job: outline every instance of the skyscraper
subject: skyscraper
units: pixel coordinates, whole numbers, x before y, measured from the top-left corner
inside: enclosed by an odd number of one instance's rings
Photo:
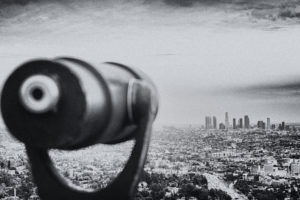
[[[275,130],[276,129],[276,125],[274,124],[272,124],[271,127],[272,130]]]
[[[233,129],[234,129],[238,128],[236,126],[236,120],[237,119],[233,118]]]
[[[284,120],[281,124],[281,130],[285,130],[285,123]]]
[[[244,127],[245,129],[249,129],[250,127],[250,120],[248,115],[245,115],[244,118]]]
[[[212,127],[211,121],[211,117],[207,116],[205,118],[205,129],[211,129]]]
[[[261,129],[265,129],[265,123],[262,121],[258,121],[257,123],[257,127]]]
[[[239,128],[243,128],[243,119],[241,117],[239,120],[239,126],[238,124]]]
[[[222,123],[219,124],[219,129],[222,130],[224,130],[225,129],[225,125]]]
[[[271,125],[270,118],[267,118],[267,128],[268,130],[271,129]]]
[[[226,112],[225,115],[225,126],[228,130],[229,126],[229,119],[228,112]]]
[[[217,129],[217,120],[215,116],[213,116],[213,129]]]

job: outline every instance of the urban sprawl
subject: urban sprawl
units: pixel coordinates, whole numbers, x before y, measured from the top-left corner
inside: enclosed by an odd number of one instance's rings
[[[271,119],[250,123],[251,118],[247,115],[239,119],[230,119],[226,112],[224,122],[217,124],[217,117],[205,117],[203,125],[167,126],[154,130],[144,174],[139,185],[136,200],[167,199],[165,200],[205,199],[209,200],[216,199],[226,199],[291,200],[300,199],[300,134],[299,123],[271,123]],[[129,142],[120,145],[108,146],[98,145],[82,150],[71,152],[54,151],[51,156],[62,175],[73,184],[88,189],[94,189],[104,187],[111,182],[123,168],[130,154],[133,143]],[[0,134],[0,199],[39,199],[36,188],[32,180],[30,169],[22,144],[11,138],[4,128]]]

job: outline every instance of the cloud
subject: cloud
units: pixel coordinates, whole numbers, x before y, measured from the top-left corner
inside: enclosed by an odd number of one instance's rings
[[[300,97],[300,81],[295,80],[295,81],[282,82],[278,82],[263,84],[254,85],[250,86],[235,88],[231,90],[231,94],[236,94],[236,95],[249,97],[262,99],[279,98],[296,98]]]

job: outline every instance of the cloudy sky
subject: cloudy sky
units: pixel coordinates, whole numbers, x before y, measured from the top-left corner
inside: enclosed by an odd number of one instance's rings
[[[74,56],[96,64],[105,61],[120,62],[140,69],[147,73],[155,82],[159,90],[161,105],[157,124],[203,124],[205,115],[216,115],[219,122],[224,120],[224,113],[228,110],[230,118],[249,114],[251,122],[270,117],[273,122],[278,122],[284,120],[290,122],[300,122],[300,103],[299,99],[300,77],[300,28],[296,19],[279,19],[278,9],[271,7],[264,12],[255,9],[246,4],[247,9],[238,9],[236,5],[221,3],[209,4],[189,1],[182,6],[181,1],[139,1],[119,0],[114,2],[89,0],[84,2],[73,0],[68,0],[62,4],[55,2],[50,3],[46,1],[21,5],[8,5],[0,11],[0,82],[1,86],[11,71],[24,61],[38,57]]]

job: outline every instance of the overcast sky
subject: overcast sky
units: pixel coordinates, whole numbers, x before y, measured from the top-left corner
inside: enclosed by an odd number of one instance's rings
[[[0,20],[0,79],[1,85],[12,70],[23,61],[38,57],[74,56],[96,63],[107,61],[115,61],[139,68],[148,74],[157,85],[160,95],[161,105],[157,124],[203,124],[205,115],[216,115],[219,122],[224,120],[224,112],[229,111],[229,117],[241,117],[247,113],[250,117],[251,122],[270,117],[273,122],[278,122],[284,120],[290,122],[300,122],[300,105],[298,87],[300,71],[300,28],[297,24],[285,22],[274,22],[267,20],[254,19],[245,12],[230,12],[226,9],[199,6],[189,7],[166,6],[161,3],[151,4],[141,4],[135,1],[130,3],[112,4],[106,3],[100,4],[93,1],[86,3],[76,3],[71,5],[62,5],[53,3],[37,4],[30,4],[22,8],[16,7],[10,8],[14,14],[8,14]]]

